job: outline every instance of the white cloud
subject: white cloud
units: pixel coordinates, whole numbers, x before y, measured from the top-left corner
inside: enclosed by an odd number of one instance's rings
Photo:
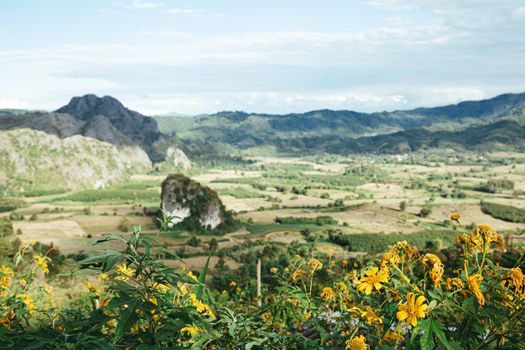
[[[171,9],[166,11],[166,13],[174,15],[192,15],[196,14],[196,11],[194,9],[186,8],[173,8]]]
[[[154,30],[142,30],[137,32],[139,35],[143,35],[159,37],[183,38],[187,38],[192,36],[189,32],[176,31]]]
[[[415,9],[417,5],[410,1],[404,0],[368,0],[367,2],[370,6],[385,10],[404,11]]]
[[[281,113],[304,112],[319,109],[349,109],[363,111],[375,111],[396,106],[396,108],[404,108],[407,103],[405,96],[392,94],[376,95],[370,93],[354,92],[322,92],[318,93],[306,92],[256,91],[252,92],[220,92],[189,94],[185,93],[167,94],[162,93],[136,96],[122,99],[126,105],[143,113],[151,115],[175,112],[190,114],[212,113],[224,110],[243,110],[248,112],[271,113]]]
[[[211,12],[204,10],[188,8],[174,8],[170,9],[165,12],[166,14],[175,15],[180,15],[197,16],[218,17],[222,17],[224,13],[216,12]]]
[[[525,6],[523,6],[516,8],[512,13],[512,17],[515,19],[524,19],[525,17]]]
[[[7,97],[4,97],[0,96],[0,109],[24,109],[28,108],[29,104],[26,102],[21,101],[16,99],[12,99]]]
[[[164,3],[160,2],[151,1],[145,0],[112,0],[114,6],[130,10],[144,10],[158,8],[164,5]]]
[[[525,29],[522,25],[525,9],[521,1],[455,0],[374,0],[367,2],[377,11],[386,11],[383,22],[376,25],[368,24],[351,31],[293,31],[293,24],[277,32],[256,32],[259,27],[253,25],[254,32],[223,30],[190,32],[192,27],[167,26],[149,27],[130,33],[129,37],[114,44],[96,44],[96,37],[92,44],[52,46],[43,41],[41,48],[11,49],[7,46],[0,50],[0,75],[4,83],[0,88],[0,96],[27,101],[30,108],[55,108],[69,99],[71,95],[89,92],[114,95],[148,113],[182,112],[189,113],[213,112],[222,109],[243,109],[261,112],[288,112],[322,108],[353,109],[369,111],[435,105],[489,97],[498,93],[525,90]],[[155,14],[171,22],[175,20],[165,14],[170,8],[166,0],[131,1],[113,0],[112,11],[121,11],[160,8]],[[173,15],[199,16],[214,15],[204,10],[186,8],[182,5],[171,9]],[[392,11],[392,6],[404,11]]]

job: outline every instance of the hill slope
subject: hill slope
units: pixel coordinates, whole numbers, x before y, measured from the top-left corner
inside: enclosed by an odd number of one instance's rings
[[[423,147],[440,147],[439,138],[453,137],[444,131],[455,132],[507,120],[525,121],[525,93],[501,95],[491,99],[479,101],[467,101],[454,105],[431,108],[420,108],[412,110],[374,113],[369,114],[350,111],[319,110],[300,114],[275,115],[261,114],[250,114],[243,112],[222,112],[212,115],[197,116],[192,118],[186,117],[157,117],[165,132],[176,132],[178,137],[184,141],[188,147],[196,149],[205,145],[229,145],[239,149],[261,146],[278,146],[279,151],[285,153],[320,151],[331,149],[339,153],[345,151],[373,150],[390,152],[402,149],[411,150]],[[402,143],[410,143],[414,134],[421,135],[422,146],[398,147]],[[394,138],[398,140],[395,145],[388,141],[386,146],[379,147],[374,143]],[[504,127],[513,127],[513,124],[497,124],[498,131],[491,134],[501,134]],[[465,143],[461,140],[457,140],[451,144],[468,147],[480,146]],[[331,143],[345,146],[340,149],[324,146]],[[491,143],[490,139],[482,139],[481,143]],[[380,138],[367,140],[364,138],[376,136]],[[320,145],[310,140],[322,141]],[[379,137],[393,134],[385,139]]]
[[[41,131],[25,129],[0,131],[0,194],[6,194],[7,189],[10,193],[31,189],[69,188],[69,189],[102,187],[114,181],[121,181],[129,174],[146,171],[151,168],[151,163],[147,155],[140,147],[131,145],[119,147],[87,137],[76,135],[63,138]]]

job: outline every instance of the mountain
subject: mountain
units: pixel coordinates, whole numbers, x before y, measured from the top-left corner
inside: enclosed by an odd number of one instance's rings
[[[58,188],[62,189],[97,188],[106,186],[110,183],[124,180],[128,175],[148,171],[152,166],[148,156],[138,145],[125,145],[117,146],[88,137],[77,135],[69,136],[64,138],[42,131],[23,128],[13,130],[0,131],[0,196],[10,193],[28,190]]]
[[[482,151],[509,150],[525,151],[525,127],[521,124],[511,120],[504,120],[493,123],[471,127],[458,131],[432,131],[422,128],[416,128],[388,134],[357,138],[346,138],[342,135],[324,136],[312,136],[301,138],[275,140],[274,145],[278,152],[286,154],[304,152],[310,149],[309,153],[331,153],[335,154],[358,153],[404,153],[435,148],[450,148],[458,150],[464,149]]]
[[[372,150],[383,152],[395,151],[403,142],[409,145],[406,149],[420,149],[417,145],[410,146],[414,135],[422,135],[423,143],[430,148],[441,143],[428,140],[454,136],[445,132],[456,132],[463,131],[504,120],[514,120],[521,124],[525,121],[525,93],[500,95],[488,100],[462,102],[454,105],[431,108],[418,108],[413,110],[371,113],[364,113],[349,111],[322,110],[284,115],[252,114],[241,112],[222,112],[211,115],[198,116],[191,118],[157,117],[164,132],[175,132],[188,149],[198,152],[199,148],[214,146],[221,148],[229,146],[239,150],[255,147],[277,146],[279,153],[309,153],[323,151],[327,148],[338,153],[347,151]],[[384,138],[390,139],[403,140],[394,143],[388,141],[387,146],[379,147],[375,143]],[[455,141],[453,144],[470,148],[479,146]],[[511,127],[511,124],[498,124],[497,134],[501,134],[500,127]],[[336,143],[342,145],[340,149],[327,145]],[[511,147],[522,145],[510,143]],[[312,143],[313,139],[321,143]]]
[[[62,113],[74,116],[78,119],[95,125],[94,120],[100,116],[104,116],[114,128],[131,140],[141,146],[149,155],[153,161],[158,161],[163,160],[165,155],[164,151],[170,141],[169,137],[162,135],[158,128],[157,123],[153,118],[142,115],[123,106],[121,102],[111,96],[98,97],[92,94],[88,94],[80,97],[73,97],[67,105],[58,109],[55,113]],[[104,140],[111,143],[110,140]]]
[[[519,133],[525,123],[525,93],[500,95],[487,100],[462,102],[454,105],[400,111],[369,113],[349,111],[321,110],[283,115],[261,114],[252,114],[244,112],[221,112],[211,115],[174,117],[170,116],[148,117],[127,108],[111,96],[98,97],[92,94],[72,98],[68,104],[51,113],[8,110],[0,110],[0,130],[30,128],[63,138],[80,135],[99,140],[119,147],[139,145],[153,162],[165,161],[168,148],[177,149],[193,158],[220,159],[224,156],[230,157],[248,149],[259,150],[275,149],[278,153],[295,155],[325,152],[337,153],[352,152],[402,152],[435,147],[450,147],[466,149],[485,149],[488,145],[500,148],[523,149],[523,139]],[[485,134],[483,138],[471,140],[470,135]]]
[[[138,145],[148,154],[152,161],[156,162],[164,160],[167,148],[176,143],[174,136],[163,135],[159,130],[155,120],[125,107],[117,100],[109,96],[99,97],[91,94],[78,97],[71,98],[70,103],[54,112],[29,112],[5,110],[0,116],[0,130],[27,128],[43,131],[49,134],[64,138],[74,135],[83,135],[118,146]]]

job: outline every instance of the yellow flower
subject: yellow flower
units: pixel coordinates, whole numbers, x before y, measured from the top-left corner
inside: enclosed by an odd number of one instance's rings
[[[290,299],[287,301],[291,302],[289,303],[296,307],[298,304],[298,300],[296,299]]]
[[[442,277],[444,272],[444,266],[441,261],[436,255],[428,253],[424,255],[421,259],[425,269],[432,265],[432,269],[430,273],[435,287],[440,288],[441,286]]]
[[[272,314],[269,312],[265,312],[261,317],[264,322],[270,322],[272,318]]]
[[[348,264],[348,260],[344,259],[342,259],[341,264],[342,268],[345,269],[347,268]]]
[[[34,315],[36,312],[36,307],[34,303],[33,302],[32,298],[25,294],[19,294],[15,296],[22,301],[26,307],[29,315]]]
[[[382,270],[391,266],[396,266],[400,263],[401,259],[401,258],[397,252],[393,251],[389,251],[384,254],[380,265]]]
[[[3,265],[1,266],[0,267],[0,296],[4,296],[4,297],[8,295],[8,288],[11,283],[12,279],[14,275],[13,271],[10,267]],[[22,284],[22,281],[26,281],[21,279],[20,284]]]
[[[299,269],[295,271],[294,271],[292,275],[292,280],[294,281],[299,279],[303,277],[305,272],[303,269]]]
[[[400,334],[394,331],[388,330],[385,334],[381,342],[379,343],[388,342],[394,342],[403,341],[404,339],[404,337]]]
[[[393,246],[390,247],[390,251],[396,253],[400,256],[402,252],[408,259],[406,260],[410,260],[415,253],[415,249],[411,246],[410,246],[406,240],[404,241],[400,241],[396,242]]]
[[[446,282],[448,291],[449,290],[451,290],[455,288],[458,289],[463,289],[464,287],[464,285],[461,279],[456,277],[452,277],[454,278],[447,278]]]
[[[512,283],[517,291],[518,290],[523,286],[525,281],[525,277],[522,271],[519,267],[515,267],[517,268],[512,268],[510,272],[511,272]]]
[[[159,293],[164,294],[169,291],[170,291],[170,287],[164,284],[160,283],[159,283],[154,287]]]
[[[182,328],[181,328],[180,332],[182,333],[186,333],[192,335],[196,335],[200,333],[200,328],[199,328],[195,326],[187,326]]]
[[[132,334],[136,334],[138,333],[140,329],[138,324],[136,322],[130,329],[130,333]]]
[[[337,282],[336,286],[338,290],[344,294],[348,293],[348,287],[345,283],[341,282]]]
[[[305,321],[309,319],[310,317],[311,319],[311,314],[310,312],[306,312],[304,315],[304,319]]]
[[[237,285],[235,281],[230,281],[229,283],[230,287],[235,287]]]
[[[502,248],[504,247],[504,243],[502,239],[489,225],[485,224],[480,224],[473,229],[469,237],[472,245],[476,247],[481,251],[484,243],[488,247],[492,243],[496,243]]]
[[[388,282],[388,276],[385,270],[380,270],[375,266],[370,270],[365,270],[365,276],[362,276],[359,282],[358,291],[363,292],[367,295],[371,294],[374,287],[377,290],[379,290],[383,287],[381,283],[385,283]]]
[[[276,274],[278,272],[278,268],[274,267],[273,266],[270,270],[270,271],[272,274]]]
[[[425,318],[428,305],[423,303],[426,301],[425,297],[421,295],[416,298],[416,295],[412,293],[408,293],[406,299],[407,300],[406,304],[400,304],[398,307],[399,311],[397,312],[396,316],[399,321],[406,321],[407,326],[410,324],[415,327],[417,323],[418,318],[421,319]]]
[[[8,311],[4,313],[4,314],[0,320],[0,325],[6,328],[11,328],[12,324],[12,323],[15,319],[16,315],[14,311],[12,310],[8,310]]]
[[[34,255],[34,260],[42,271],[45,273],[49,273],[49,270],[47,262],[47,261],[51,260],[47,257],[38,255]]]
[[[189,296],[192,304],[197,310],[199,313],[207,315],[211,317],[215,317],[213,312],[208,305],[204,303],[199,300],[198,299],[195,294],[191,293]]]
[[[459,220],[461,216],[459,213],[453,213],[452,215],[451,213],[450,220],[455,221],[459,221]]]
[[[124,264],[120,264],[117,266],[117,270],[121,275],[122,276],[118,276],[114,279],[119,280],[125,281],[127,280],[135,274],[136,270],[129,267]]]
[[[365,350],[370,349],[369,345],[366,344],[366,338],[362,335],[358,335],[360,336],[355,337],[350,340],[346,341],[346,345],[345,350]]]
[[[464,256],[465,255],[469,255],[469,251],[472,246],[470,239],[471,238],[464,233],[459,235],[458,235],[455,240],[458,245],[462,248]]]
[[[88,290],[93,293],[97,296],[99,296],[101,291],[103,290],[103,287],[99,286],[100,285],[93,284],[89,281],[86,281],[85,285]]]
[[[367,323],[371,325],[376,324],[381,324],[384,322],[383,321],[382,317],[381,317],[375,313],[375,311],[370,308],[366,308],[368,309],[361,311],[360,315]]]
[[[197,276],[195,276],[190,270],[187,274],[187,276],[191,278],[197,282],[198,282],[198,280]]]
[[[100,273],[98,276],[99,281],[108,281],[109,279],[109,275],[105,273]]]
[[[324,287],[320,295],[325,301],[325,302],[329,303],[334,300],[335,300],[336,296],[336,295],[332,289],[333,288],[328,287]]]
[[[322,269],[323,268],[323,264],[318,260],[314,258],[313,258],[308,261],[308,265],[312,268],[313,271],[317,271]]]
[[[482,308],[485,303],[485,299],[483,294],[481,291],[479,284],[483,280],[483,276],[480,273],[469,276],[467,279],[467,282],[470,290],[474,294],[477,299],[480,306]]]

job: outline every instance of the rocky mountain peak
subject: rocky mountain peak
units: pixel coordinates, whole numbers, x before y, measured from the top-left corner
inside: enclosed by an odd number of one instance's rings
[[[57,112],[70,114],[80,119],[85,120],[90,119],[97,115],[103,115],[110,118],[115,117],[123,117],[135,114],[135,115],[145,117],[137,113],[128,109],[118,100],[110,96],[99,97],[93,94],[88,94],[78,97],[73,97],[69,103],[57,110]]]
[[[57,112],[71,115],[80,120],[90,122],[92,128],[95,127],[94,122],[101,122],[101,126],[95,129],[102,131],[103,125],[107,125],[106,119],[99,117],[101,116],[105,117],[117,131],[133,142],[141,146],[148,154],[153,161],[160,161],[164,159],[165,155],[164,144],[170,142],[160,132],[158,128],[157,123],[153,118],[145,116],[135,111],[128,109],[118,100],[110,96],[99,97],[93,94],[89,94],[79,97],[73,97],[69,103],[56,111]],[[123,143],[120,139],[113,142],[110,134],[114,134],[113,130],[111,132],[105,133],[104,141],[116,144]]]

